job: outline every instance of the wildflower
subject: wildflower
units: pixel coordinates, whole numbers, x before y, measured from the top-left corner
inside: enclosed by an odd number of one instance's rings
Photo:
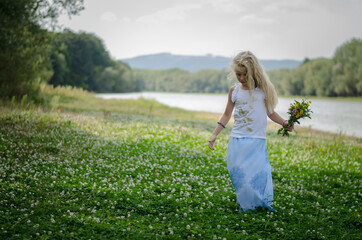
[[[290,127],[297,123],[299,124],[299,119],[307,117],[310,118],[311,118],[309,114],[313,112],[308,108],[311,102],[312,101],[306,102],[304,99],[300,104],[299,102],[295,100],[295,103],[290,106],[288,111],[289,117],[288,124],[287,124],[278,130],[278,134],[280,134],[284,136],[289,136],[288,129],[288,127]]]

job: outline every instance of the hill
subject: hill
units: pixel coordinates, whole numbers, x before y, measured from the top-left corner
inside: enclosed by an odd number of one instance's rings
[[[154,54],[138,56],[133,58],[124,59],[120,60],[127,63],[133,68],[146,69],[155,69],[164,70],[174,68],[178,68],[192,72],[196,72],[203,69],[214,69],[219,70],[227,68],[230,64],[231,58],[224,57],[220,56],[215,56],[210,54],[202,56],[175,55],[168,53],[157,53],[159,54]],[[290,69],[298,67],[302,61],[292,60],[287,60],[260,60],[261,63],[266,71],[280,69]]]

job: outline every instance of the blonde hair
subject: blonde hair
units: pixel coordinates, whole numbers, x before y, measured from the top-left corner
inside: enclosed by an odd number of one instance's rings
[[[234,58],[231,64],[231,67],[234,73],[246,73],[246,79],[249,90],[256,89],[254,88],[258,87],[264,92],[265,96],[265,104],[268,114],[273,113],[278,101],[277,93],[276,92],[274,86],[271,82],[268,77],[255,55],[248,51],[244,51],[237,54]]]

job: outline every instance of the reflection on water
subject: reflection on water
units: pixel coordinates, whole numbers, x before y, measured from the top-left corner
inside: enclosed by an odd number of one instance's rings
[[[362,137],[362,102],[348,101],[324,100],[313,100],[311,106],[313,112],[312,119],[303,119],[300,126],[308,126],[315,129],[337,133],[347,134],[351,136]],[[155,93],[148,92],[144,93],[109,94],[97,94],[97,96],[107,99],[111,98],[122,99],[136,99],[142,97],[148,99],[154,99],[159,102],[169,106],[182,108],[184,109],[198,111],[204,111],[218,113],[223,113],[227,102],[227,94],[195,94],[173,93]],[[290,104],[295,100],[291,98],[279,98],[279,103],[276,108],[276,111],[285,118],[287,118],[287,111]]]

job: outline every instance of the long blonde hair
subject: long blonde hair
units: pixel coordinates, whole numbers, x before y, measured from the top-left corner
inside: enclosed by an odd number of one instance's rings
[[[246,72],[246,79],[249,90],[256,89],[254,88],[258,87],[264,92],[265,96],[265,104],[268,114],[273,113],[278,101],[277,93],[276,92],[274,86],[269,79],[268,75],[265,72],[255,55],[249,51],[244,51],[237,54],[234,58],[231,64],[231,67],[234,72]]]

